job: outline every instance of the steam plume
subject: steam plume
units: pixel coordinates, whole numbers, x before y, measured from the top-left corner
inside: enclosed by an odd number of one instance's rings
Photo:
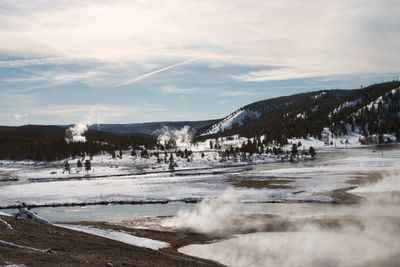
[[[186,146],[190,146],[191,143],[193,139],[194,133],[194,132],[188,125],[185,126],[179,130],[170,129],[168,126],[163,126],[160,131],[158,138],[158,141],[162,144],[170,144],[172,143],[179,147]]]
[[[398,173],[389,173],[382,181],[372,185],[362,186],[353,193],[387,192],[385,202],[380,198],[378,203],[373,203],[375,199],[369,199],[359,205],[340,207],[341,213],[330,212],[322,215],[308,216],[303,216],[300,210],[298,214],[286,213],[286,216],[264,216],[256,215],[246,216],[238,214],[238,201],[233,191],[226,193],[218,198],[204,200],[192,211],[179,211],[177,216],[164,221],[163,226],[179,228],[202,233],[227,240],[201,245],[190,245],[179,249],[180,252],[194,256],[214,260],[229,266],[281,266],[285,267],[304,266],[397,266],[400,261],[400,219],[397,205],[390,205],[394,203],[400,203],[393,200],[393,193],[398,194]],[[382,209],[386,209],[386,214],[379,214],[375,208],[376,204]]]
[[[82,142],[82,143],[86,142],[86,138],[84,135],[84,134],[88,129],[88,128],[91,124],[91,119],[89,118],[85,118],[85,119],[79,122],[66,130],[66,137],[65,139],[67,143],[71,143]]]

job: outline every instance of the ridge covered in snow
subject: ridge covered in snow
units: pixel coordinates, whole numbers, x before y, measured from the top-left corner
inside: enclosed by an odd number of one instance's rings
[[[210,126],[208,130],[200,135],[200,136],[204,136],[219,133],[217,132],[222,132],[226,130],[234,128],[234,127],[243,125],[246,120],[259,118],[262,114],[260,112],[249,109],[243,109],[241,108],[225,117],[220,121]]]

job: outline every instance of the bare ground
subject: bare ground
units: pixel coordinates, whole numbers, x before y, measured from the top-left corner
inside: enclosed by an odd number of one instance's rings
[[[154,230],[132,227],[126,222],[118,223],[96,222],[79,222],[75,224],[88,225],[105,229],[110,229],[127,232],[139,236],[169,242],[170,247],[156,251],[149,249],[127,245],[119,242],[79,232],[53,226],[48,226],[25,220],[18,220],[8,217],[0,216],[14,227],[14,230],[7,230],[0,227],[0,240],[6,241],[39,249],[38,251],[20,248],[11,248],[0,245],[0,265],[9,262],[21,264],[22,263],[28,266],[107,266],[107,262],[117,266],[223,266],[214,262],[185,255],[177,252],[178,248],[191,244],[203,244],[214,240],[230,238],[234,235],[258,232],[277,232],[298,231],[308,225],[314,225],[321,229],[330,230],[340,229],[344,227],[352,227],[361,231],[364,227],[365,217],[347,215],[343,216],[332,216],[293,218],[292,219],[268,214],[253,214],[240,216],[233,218],[229,225],[221,232],[203,234],[195,233],[188,229],[176,229],[171,231],[161,230]],[[390,258],[369,263],[364,267],[381,266],[396,266],[400,261],[400,255],[395,255]],[[374,220],[380,220],[384,223],[389,222],[400,230],[400,217],[375,217]]]
[[[228,180],[229,183],[235,187],[239,187],[259,189],[265,188],[272,189],[287,189],[294,188],[289,184],[294,182],[296,180],[292,178],[276,177],[271,176],[267,176],[265,177],[259,177],[255,178],[245,177],[230,177]]]
[[[199,259],[184,255],[171,248],[163,249],[157,251],[140,247],[133,246],[89,234],[74,231],[54,226],[45,225],[30,221],[24,220],[18,220],[8,217],[0,216],[0,218],[11,224],[14,229],[10,230],[0,227],[0,240],[34,248],[40,250],[34,250],[23,248],[14,248],[0,245],[0,265],[10,262],[17,264],[24,264],[27,266],[106,266],[109,262],[115,266],[194,266],[192,267],[221,266],[218,264],[207,260]]]

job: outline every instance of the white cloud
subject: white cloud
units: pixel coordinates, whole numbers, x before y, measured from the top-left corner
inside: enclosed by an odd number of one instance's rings
[[[199,57],[195,57],[188,60],[183,61],[170,65],[166,66],[161,68],[142,75],[123,81],[113,86],[114,87],[118,87],[127,85],[135,83],[139,81],[147,78],[160,73],[163,72],[164,72],[177,67],[186,65],[190,63],[199,59]]]
[[[217,101],[218,104],[226,104],[231,102],[233,101],[228,99],[225,99]]]
[[[236,91],[232,91],[224,92],[219,94],[220,97],[235,97],[246,96],[255,95],[251,92],[247,91],[242,91],[238,90]]]
[[[7,51],[11,55],[25,54],[73,59],[93,59],[111,63],[126,61],[138,64],[147,64],[161,58],[171,58],[178,62],[185,62],[197,57],[208,54],[203,60],[212,63],[216,61],[226,64],[288,66],[285,70],[245,74],[236,78],[246,81],[254,81],[308,77],[336,74],[396,72],[400,70],[400,53],[399,49],[400,37],[400,2],[393,0],[374,0],[365,2],[360,0],[317,1],[247,1],[243,0],[233,1],[228,0],[216,1],[211,0],[129,1],[114,0],[98,1],[91,0],[85,1],[15,0],[0,2],[0,51]],[[132,83],[163,71],[163,68],[125,81],[121,85]],[[16,64],[29,64],[21,62]]]
[[[12,118],[16,121],[18,121],[22,119],[23,118],[29,117],[29,114],[25,113],[12,113],[4,112],[0,112],[0,117],[7,118]]]
[[[92,68],[88,69],[90,70],[76,71],[70,71],[59,69],[46,70],[38,71],[25,71],[21,72],[22,75],[15,77],[11,77],[1,78],[0,82],[3,82],[13,84],[22,84],[26,85],[23,89],[19,89],[15,91],[17,91],[26,93],[40,89],[57,86],[65,84],[72,82],[81,81],[86,84],[95,85],[99,86],[98,81],[96,84],[96,80],[102,75],[109,75],[109,72],[100,69]],[[102,85],[107,84],[103,82]]]
[[[89,114],[87,113],[95,114],[99,117],[104,117],[108,118],[117,117],[123,115],[123,109],[117,106],[107,105],[69,105],[65,106],[52,106],[44,107],[41,109],[36,110],[32,112],[32,116],[37,116],[41,115],[50,116],[55,116],[59,118],[72,118],[78,116],[76,115],[82,116],[82,114]]]
[[[98,123],[137,122],[143,122],[149,119],[156,120],[163,115],[167,113],[172,113],[171,118],[174,118],[176,111],[166,107],[149,103],[136,103],[131,105],[90,104],[86,105],[45,105],[38,107],[33,105],[21,106],[13,108],[9,108],[5,111],[0,113],[0,118],[8,119],[10,125],[20,125],[29,123],[44,124],[71,124],[81,120],[83,118],[89,117],[92,124]],[[142,116],[144,111],[146,111],[146,117]]]
[[[161,92],[165,94],[190,94],[194,93],[199,92],[199,89],[193,88],[182,88],[171,86],[167,86],[160,88],[160,92]]]
[[[62,64],[66,63],[65,59],[59,58],[38,58],[36,59],[30,59],[10,60],[1,60],[0,63],[0,67],[7,68],[15,68],[28,66],[37,65],[57,64]]]

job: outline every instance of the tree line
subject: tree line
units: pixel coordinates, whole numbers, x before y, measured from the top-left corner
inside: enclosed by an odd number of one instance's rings
[[[115,153],[115,150],[136,149],[143,146],[149,148],[153,147],[157,141],[155,137],[146,135],[132,134],[118,134],[108,133],[90,130],[85,133],[87,141],[83,143],[67,143],[65,140],[65,128],[56,126],[36,126],[6,127],[1,126],[0,129],[0,159],[5,160],[22,160],[51,161],[60,160],[78,156],[91,156],[105,152],[110,153]]]

